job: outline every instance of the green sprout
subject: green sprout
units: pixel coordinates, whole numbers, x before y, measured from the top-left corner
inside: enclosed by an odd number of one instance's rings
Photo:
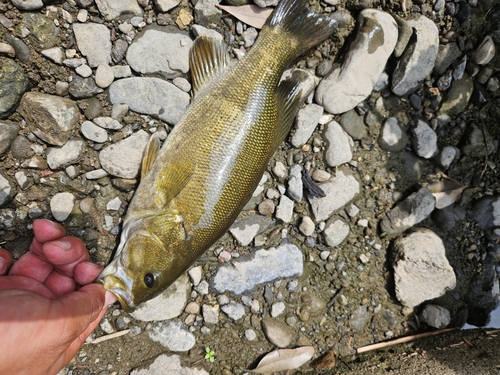
[[[206,359],[210,361],[212,363],[214,363],[215,359],[214,354],[215,356],[215,351],[211,350],[208,346],[204,348],[206,352],[204,359]]]
[[[387,232],[382,232],[380,235],[381,238],[383,238],[387,236]]]

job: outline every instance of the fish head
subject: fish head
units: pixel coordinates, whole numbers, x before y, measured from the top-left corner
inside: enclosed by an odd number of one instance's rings
[[[97,281],[103,284],[105,288],[113,293],[126,311],[132,311],[141,303],[153,298],[159,294],[175,281],[184,270],[179,268],[174,259],[174,251],[184,244],[180,240],[185,238],[183,227],[179,225],[169,225],[160,229],[154,228],[135,230],[124,229],[121,240],[114,259],[98,276]],[[167,228],[169,233],[164,233]]]

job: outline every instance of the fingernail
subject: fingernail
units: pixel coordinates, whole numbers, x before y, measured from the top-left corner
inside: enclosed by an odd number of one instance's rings
[[[5,271],[6,262],[4,258],[0,257],[0,275],[2,275],[6,270]]]
[[[65,251],[69,251],[71,249],[72,245],[69,241],[59,240],[57,241],[51,241],[50,243],[55,246],[59,247]]]
[[[105,299],[104,306],[107,307],[111,305],[115,302],[117,301],[116,297],[112,292],[108,291],[106,291],[105,295]]]

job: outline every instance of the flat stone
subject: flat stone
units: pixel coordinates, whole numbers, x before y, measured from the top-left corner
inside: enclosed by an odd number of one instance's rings
[[[65,145],[60,148],[49,148],[47,156],[47,163],[51,169],[58,169],[69,165],[75,163],[80,160],[83,155],[85,151],[85,144],[81,139],[69,140]]]
[[[54,47],[41,51],[41,54],[52,61],[57,64],[62,65],[65,56],[63,50],[59,47]]]
[[[250,244],[255,237],[259,234],[264,232],[274,225],[274,221],[270,217],[255,214],[240,220],[238,220],[230,227],[229,231],[238,242],[242,246],[246,246]]]
[[[219,320],[219,309],[220,309],[219,305],[213,305],[205,304],[203,305],[202,306],[202,315],[205,323],[208,324],[217,324]]]
[[[350,110],[345,113],[341,116],[340,123],[342,127],[346,132],[349,135],[355,140],[359,140],[365,137],[367,133],[366,127],[364,123],[363,117],[358,115],[355,110]]]
[[[323,137],[326,143],[325,152],[325,160],[329,167],[334,167],[339,166],[350,161],[353,157],[352,150],[354,144],[352,139],[336,121],[332,120],[324,127]]]
[[[325,228],[322,233],[324,239],[327,246],[333,247],[338,245],[342,243],[349,233],[350,229],[349,225],[342,220],[341,218],[337,217],[333,217],[327,221]]]
[[[358,16],[357,24],[361,25],[341,65],[337,67],[321,81],[316,90],[315,97],[317,103],[321,105],[329,112],[335,114],[346,112],[354,108],[369,96],[382,73],[390,56],[394,50],[398,37],[398,28],[395,20],[387,13],[373,9],[364,9]]]
[[[212,29],[209,29],[200,25],[198,25],[194,24],[193,26],[192,24],[192,30],[195,37],[203,36],[207,36],[218,40],[223,40],[223,36],[218,32]]]
[[[295,131],[292,136],[290,141],[294,147],[300,147],[308,141],[315,129],[318,124],[321,117],[323,113],[323,107],[316,104],[309,104],[299,110],[297,114],[296,119]]]
[[[98,117],[94,117],[93,121],[96,125],[104,129],[117,130],[119,130],[123,128],[123,126],[119,121],[112,117],[102,116]]]
[[[188,332],[184,325],[180,322],[170,321],[165,323],[160,323],[152,328],[154,329],[149,332],[149,336],[152,341],[160,343],[162,346],[167,347],[170,351],[181,352],[189,351],[195,344],[195,337],[192,333]]]
[[[477,64],[481,65],[485,65],[489,63],[495,55],[496,51],[495,45],[491,37],[487,35],[482,42],[476,51],[474,56],[474,60]]]
[[[439,41],[439,32],[435,23],[426,17],[417,14],[406,22],[414,29],[414,34],[415,38],[410,40],[410,44],[406,49],[399,61],[393,73],[391,89],[397,96],[403,96],[408,94],[415,90],[418,86],[433,70],[438,51]]]
[[[172,355],[160,354],[147,368],[135,369],[130,372],[130,375],[163,375],[168,374],[191,375],[209,375],[209,373],[203,369],[183,367],[181,363],[180,357],[176,355]]]
[[[235,321],[237,321],[245,317],[246,313],[245,307],[243,304],[235,302],[236,301],[230,301],[229,303],[222,306],[221,309],[227,316]]]
[[[13,5],[17,8],[21,10],[36,10],[42,8],[44,5],[42,0],[12,0]]]
[[[132,111],[153,116],[173,125],[177,123],[185,112],[190,100],[189,94],[181,90],[174,85],[161,79],[157,78],[132,77],[115,81],[109,88],[109,99],[112,104],[127,104]]]
[[[133,16],[141,16],[143,13],[142,9],[139,5],[136,0],[95,0],[96,4],[100,12],[108,21],[120,18],[129,18]]]
[[[360,184],[347,168],[339,168],[339,169],[335,177],[324,183],[319,184],[326,196],[322,198],[311,198],[309,199],[314,217],[317,222],[327,220],[330,216],[353,200],[360,191]]]
[[[188,276],[182,274],[176,281],[163,292],[156,297],[141,304],[132,312],[130,314],[134,319],[142,321],[158,321],[172,319],[177,317],[182,314],[188,298],[191,291],[191,287]]]
[[[255,250],[252,259],[243,259],[243,257],[233,261],[232,264],[221,264],[212,279],[211,284],[216,291],[220,293],[230,291],[238,295],[250,290],[259,285],[273,281],[280,278],[296,277],[302,275],[303,271],[303,256],[300,250],[294,244],[283,244],[275,248]]]
[[[381,230],[389,235],[398,234],[403,232],[427,218],[435,208],[435,199],[431,192],[426,188],[421,188],[416,192],[407,197],[405,200],[397,204],[382,220],[380,225]]]
[[[85,56],[90,67],[97,67],[102,64],[111,64],[111,46],[112,48],[110,30],[104,25],[96,23],[85,23],[83,24],[74,24],[73,29],[78,47],[82,54]]]
[[[435,233],[428,229],[419,228],[408,235],[395,240],[394,244],[392,264],[394,269],[395,290],[397,299],[405,306],[412,307],[420,305],[422,302],[442,296],[447,290],[452,289],[456,286],[456,279],[455,274],[446,257],[445,252],[445,248],[441,239]]]
[[[462,53],[458,47],[457,43],[452,42],[447,44],[440,44],[438,50],[434,68],[434,74],[441,75],[445,73],[446,69],[460,57]]]
[[[173,28],[166,32],[155,27],[147,27],[142,35],[133,42],[129,47],[127,51],[126,58],[128,63],[134,71],[146,74],[161,74],[166,78],[174,78],[180,75],[188,72],[189,68],[188,58],[190,49],[193,43],[190,37],[185,32],[175,32],[171,30],[178,30]]]
[[[56,193],[51,199],[50,204],[51,212],[55,220],[62,222],[68,218],[72,211],[74,206],[75,196],[68,192]]]
[[[99,154],[99,160],[103,169],[110,174],[114,176],[129,179],[137,177],[142,159],[144,149],[146,146],[150,136],[143,130],[141,130],[122,140],[103,149]]]
[[[98,126],[92,122],[90,121],[85,121],[81,126],[81,131],[84,137],[90,140],[98,143],[102,143],[106,142],[108,138],[108,134],[106,130]]]
[[[276,218],[283,221],[285,223],[289,223],[292,221],[293,217],[293,212],[294,204],[292,200],[287,197],[288,196],[283,195],[282,197],[281,195],[280,201],[276,210]]]

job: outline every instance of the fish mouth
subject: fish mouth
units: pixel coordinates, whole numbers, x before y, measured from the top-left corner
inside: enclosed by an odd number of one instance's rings
[[[132,292],[132,287],[133,283],[132,280],[124,268],[115,265],[112,263],[106,267],[97,278],[96,282],[103,284],[105,289],[113,293],[125,311],[129,312],[134,310],[136,306],[133,299]]]

